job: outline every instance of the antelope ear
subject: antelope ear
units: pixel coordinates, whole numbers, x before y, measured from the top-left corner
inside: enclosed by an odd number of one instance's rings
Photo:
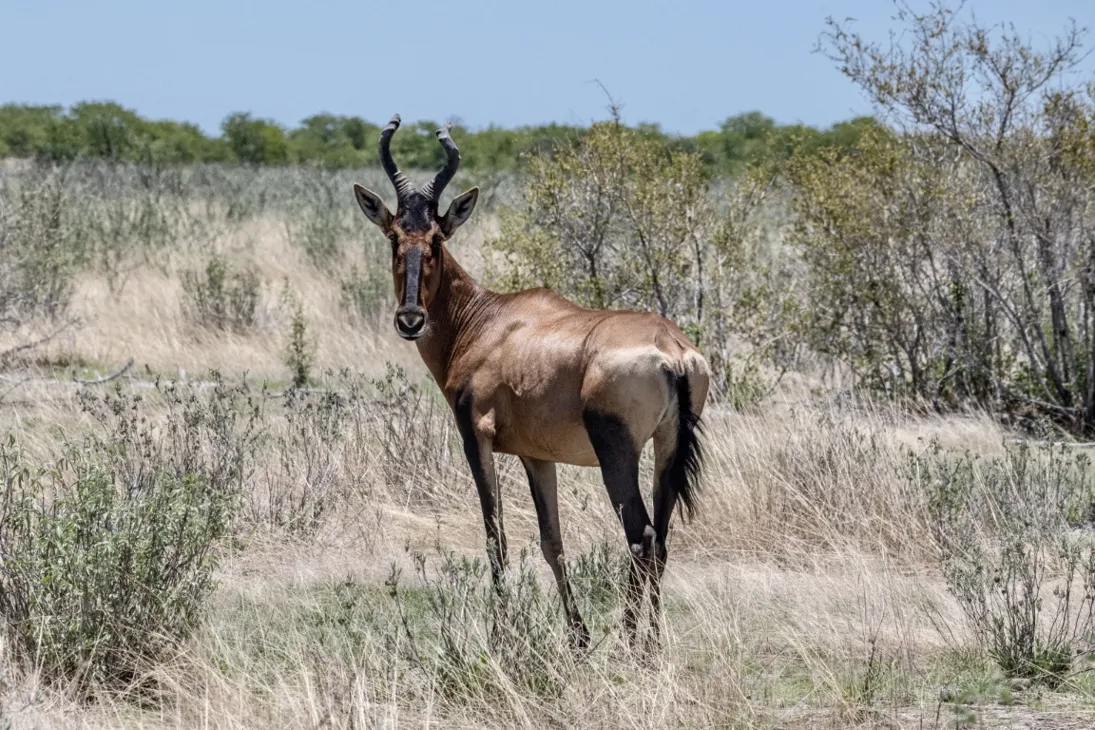
[[[442,232],[446,238],[450,237],[454,231],[467,221],[474,210],[479,193],[479,188],[475,186],[452,200],[447,212],[439,222]]]
[[[354,182],[353,188],[356,199],[365,216],[386,234],[390,231],[393,218],[391,213],[381,198],[375,193]]]

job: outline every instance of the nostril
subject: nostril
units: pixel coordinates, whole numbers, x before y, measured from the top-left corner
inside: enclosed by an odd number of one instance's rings
[[[400,327],[404,332],[412,334],[416,333],[421,330],[425,322],[425,318],[423,314],[415,312],[402,312],[397,315],[397,321]]]

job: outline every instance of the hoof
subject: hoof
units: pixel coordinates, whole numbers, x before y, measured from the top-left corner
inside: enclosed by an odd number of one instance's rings
[[[634,557],[645,562],[651,560],[655,554],[655,549],[656,533],[653,527],[649,525],[644,528],[641,543],[634,543],[629,546]]]

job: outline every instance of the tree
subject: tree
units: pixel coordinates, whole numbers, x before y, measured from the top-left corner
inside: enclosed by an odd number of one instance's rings
[[[854,364],[867,365],[889,389],[928,398],[937,404],[970,398],[989,405],[1043,414],[1080,431],[1095,430],[1095,138],[1095,104],[1090,87],[1076,83],[1070,73],[1080,61],[1083,32],[1073,24],[1045,48],[1036,48],[1009,26],[985,26],[940,2],[920,14],[901,1],[896,18],[904,27],[898,42],[872,43],[846,24],[830,20],[822,45],[843,72],[874,101],[881,119],[897,133],[890,143],[859,146],[852,161],[824,168],[804,163],[796,180],[801,218],[800,242],[814,285],[808,309],[831,321],[812,320],[829,343],[861,341],[854,351],[841,346],[829,351]]]
[[[278,165],[287,163],[289,159],[289,146],[284,130],[279,126],[271,121],[253,118],[249,113],[238,112],[227,117],[222,124],[222,131],[229,148],[237,160],[244,163]]]
[[[31,106],[9,104],[0,106],[0,140],[7,151],[0,154],[18,157],[33,157],[39,155],[46,145],[49,135],[49,127],[59,121],[63,114],[63,107],[58,105],[48,106]]]
[[[145,123],[136,113],[113,102],[83,102],[72,106],[67,117],[81,141],[81,151],[85,154],[115,160],[135,158],[143,145],[149,142]]]

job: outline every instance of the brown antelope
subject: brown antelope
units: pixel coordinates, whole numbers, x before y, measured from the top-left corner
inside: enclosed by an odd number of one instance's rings
[[[623,527],[631,554],[624,624],[633,643],[636,637],[637,614],[645,583],[650,585],[652,644],[659,642],[660,584],[667,558],[666,535],[678,499],[690,516],[694,511],[700,465],[699,420],[709,388],[709,368],[703,357],[674,323],[654,313],[584,309],[546,288],[499,294],[482,287],[459,265],[444,244],[472,214],[480,191],[475,186],[453,199],[444,215],[439,214],[439,198],[459,167],[460,154],[447,125],[436,132],[448,160],[436,176],[419,191],[398,168],[390,154],[390,142],[401,121],[397,114],[380,134],[379,158],[398,195],[394,216],[376,193],[354,184],[355,197],[363,212],[390,239],[396,302],[394,325],[400,337],[414,342],[453,411],[481,504],[494,586],[500,589],[507,558],[500,497],[493,453],[519,456],[527,474],[538,519],[541,549],[552,571],[578,647],[588,646],[589,634],[572,597],[565,570],[557,498],[556,462],[600,468],[610,501]],[[653,521],[644,503],[638,480],[641,449],[650,438],[654,441]]]

